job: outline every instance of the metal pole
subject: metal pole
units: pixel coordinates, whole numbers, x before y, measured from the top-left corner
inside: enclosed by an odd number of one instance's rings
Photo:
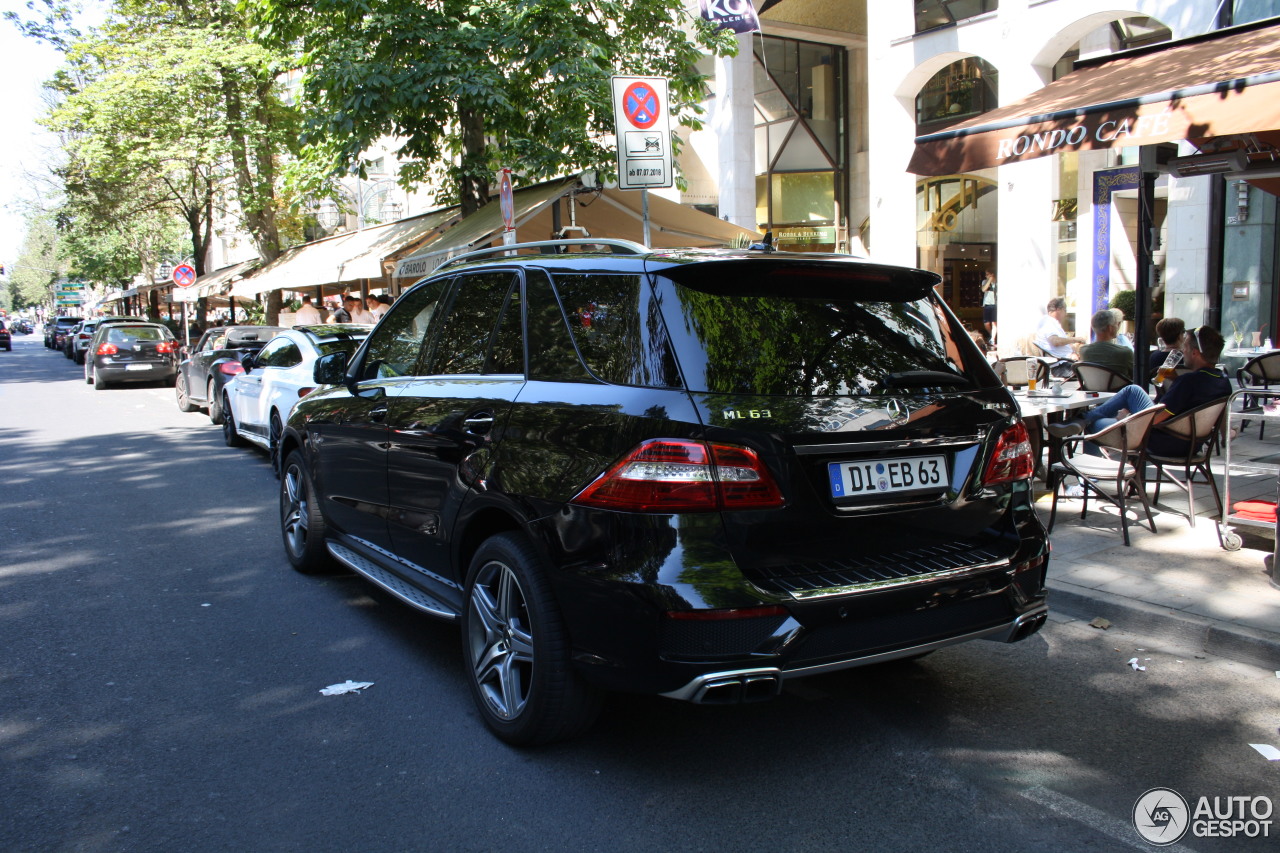
[[[648,248],[651,244],[649,209],[649,197],[647,189],[642,189],[642,212],[643,234],[643,244]]]

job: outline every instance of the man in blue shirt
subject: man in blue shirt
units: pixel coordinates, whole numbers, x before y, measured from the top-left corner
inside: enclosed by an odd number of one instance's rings
[[[1224,339],[1217,330],[1209,326],[1203,326],[1198,329],[1187,330],[1180,345],[1185,365],[1193,369],[1174,381],[1162,401],[1164,408],[1154,417],[1154,425],[1205,403],[1229,396],[1232,391],[1230,380],[1215,365],[1223,349]],[[1085,412],[1083,418],[1047,426],[1048,431],[1057,437],[1098,432],[1130,414],[1152,407],[1153,402],[1144,389],[1137,385],[1129,385],[1101,404]],[[1152,453],[1162,456],[1178,456],[1187,453],[1187,442],[1166,433],[1153,431],[1148,438],[1148,448]]]

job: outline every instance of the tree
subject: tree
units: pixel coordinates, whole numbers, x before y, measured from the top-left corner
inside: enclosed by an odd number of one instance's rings
[[[279,79],[291,66],[287,53],[264,48],[251,39],[241,13],[233,0],[116,0],[112,15],[98,33],[71,35],[49,0],[50,6],[44,20],[23,25],[28,34],[56,42],[68,52],[68,70],[54,83],[65,99],[49,120],[67,136],[69,159],[65,176],[69,194],[78,195],[85,208],[123,220],[154,210],[167,210],[185,223],[198,273],[202,272],[219,192],[227,192],[227,211],[236,213],[264,263],[277,258],[283,248],[279,220],[287,204],[280,192],[280,165],[297,151],[298,111],[284,102]],[[274,323],[282,297],[276,291],[268,296],[267,318]]]
[[[59,248],[60,239],[52,218],[49,214],[34,212],[27,216],[27,229],[19,255],[9,272],[13,303],[17,307],[54,304],[55,283],[63,277]]]
[[[441,201],[460,201],[464,217],[489,201],[489,178],[502,165],[514,166],[521,176],[533,181],[591,167],[608,177],[616,171],[613,148],[603,143],[614,129],[609,76],[620,73],[668,77],[672,111],[681,124],[696,128],[705,79],[694,66],[705,50],[731,53],[737,43],[684,11],[682,0],[341,0],[256,0],[248,5],[265,44],[302,46],[303,94],[308,110],[305,156],[334,175],[355,168],[363,174],[359,156],[382,136],[400,139],[401,181],[405,186],[442,176],[452,188]]]

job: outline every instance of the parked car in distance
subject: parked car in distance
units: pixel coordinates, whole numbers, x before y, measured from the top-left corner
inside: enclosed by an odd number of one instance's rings
[[[62,349],[64,337],[72,329],[80,323],[81,318],[77,317],[58,316],[45,321],[44,340],[46,348],[58,350]]]
[[[520,745],[572,737],[592,722],[602,690],[646,693],[699,703],[734,703],[775,697],[786,680],[855,666],[920,657],[944,646],[979,638],[1010,642],[1032,635],[1046,620],[1047,537],[1032,505],[1030,444],[1017,404],[936,290],[937,274],[841,256],[724,249],[652,251],[624,241],[592,240],[506,246],[454,258],[400,297],[357,353],[324,356],[314,368],[318,389],[296,406],[279,443],[281,533],[294,568],[308,574],[340,564],[428,614],[459,624],[468,683],[481,717],[497,737]]]
[[[12,351],[12,334],[4,319],[0,319],[0,347],[6,351]]]
[[[206,330],[194,347],[181,353],[175,389],[178,408],[184,412],[192,412],[205,407],[213,424],[222,424],[222,389],[231,377],[244,372],[241,360],[245,355],[258,352],[271,338],[283,331],[283,327],[238,325],[212,328]]]
[[[78,364],[84,364],[86,351],[95,332],[102,325],[113,323],[149,323],[144,317],[128,316],[104,316],[83,320],[67,337],[65,345],[65,354]]]
[[[162,382],[173,384],[177,374],[177,357],[179,343],[168,328],[162,324],[142,322],[114,322],[99,324],[89,343],[84,364],[85,381],[100,390],[114,384],[130,382]]]
[[[284,424],[298,401],[316,387],[313,377],[313,366],[320,356],[338,353],[351,354],[374,327],[360,324],[321,324],[294,327],[283,331],[269,341],[258,353],[244,356],[241,361],[244,372],[230,378],[223,390],[223,425],[225,443],[233,448],[250,442],[271,452],[273,457]]]

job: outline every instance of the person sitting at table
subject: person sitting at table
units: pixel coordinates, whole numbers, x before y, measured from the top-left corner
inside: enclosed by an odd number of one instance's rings
[[[1220,332],[1209,325],[1184,332],[1180,346],[1184,362],[1192,370],[1175,379],[1162,401],[1163,409],[1154,417],[1153,426],[1207,402],[1229,396],[1233,390],[1230,381],[1215,365],[1223,349],[1224,339]],[[1047,426],[1049,433],[1058,438],[1101,431],[1124,417],[1151,407],[1155,403],[1141,386],[1130,384],[1099,405],[1085,412],[1083,417]],[[1147,439],[1150,452],[1163,456],[1177,456],[1187,453],[1187,442],[1167,433],[1153,431]]]
[[[1148,375],[1152,374],[1163,365],[1171,350],[1178,349],[1185,330],[1185,324],[1182,319],[1174,317],[1166,317],[1158,321],[1155,327],[1158,340],[1158,348],[1150,353],[1148,364]]]
[[[1127,379],[1131,378],[1134,360],[1134,350],[1115,342],[1123,319],[1123,313],[1117,309],[1106,308],[1096,312],[1091,320],[1095,341],[1080,348],[1079,353],[1081,361],[1099,364],[1117,371]]]
[[[1059,359],[1076,359],[1074,345],[1086,343],[1083,338],[1067,335],[1062,325],[1067,314],[1065,298],[1055,297],[1047,302],[1047,313],[1040,321],[1033,338],[1035,345]]]

